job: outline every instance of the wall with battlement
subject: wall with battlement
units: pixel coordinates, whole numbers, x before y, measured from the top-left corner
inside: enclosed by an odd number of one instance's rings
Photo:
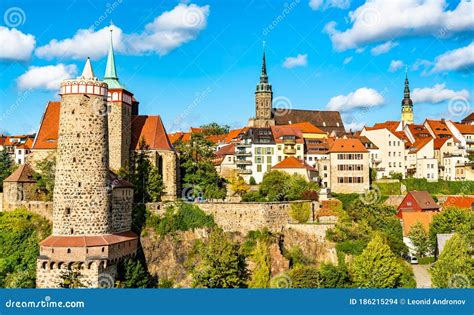
[[[205,212],[213,215],[215,221],[224,231],[233,232],[240,232],[244,234],[250,231],[266,228],[274,232],[280,232],[285,225],[292,222],[290,215],[291,202],[248,203],[244,202],[207,202],[195,204]],[[146,206],[150,212],[161,216],[166,210],[166,204],[162,203],[147,203]],[[317,207],[317,203],[312,203],[313,210]]]

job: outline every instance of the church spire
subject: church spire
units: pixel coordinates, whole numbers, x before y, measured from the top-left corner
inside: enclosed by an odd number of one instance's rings
[[[93,70],[91,65],[90,58],[88,57],[81,76],[80,78],[85,79],[94,79],[95,77]]]
[[[268,77],[266,67],[266,63],[265,46],[265,42],[263,42],[263,51],[262,64],[262,68],[260,78],[260,83],[268,83]]]
[[[408,76],[408,67],[407,65],[406,70],[405,84],[404,91],[404,97],[402,101],[402,105],[408,105],[412,106],[412,101],[410,97],[410,92]]]
[[[123,87],[119,81],[117,75],[115,61],[112,36],[113,30],[111,26],[110,31],[110,43],[107,61],[106,69],[104,77],[104,83],[105,81],[108,85],[110,90],[111,89],[118,88],[123,89]]]

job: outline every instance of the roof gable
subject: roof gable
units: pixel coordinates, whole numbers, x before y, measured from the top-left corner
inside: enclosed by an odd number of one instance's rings
[[[139,149],[141,139],[143,139],[149,148],[155,150],[174,150],[168,138],[165,128],[159,115],[152,116],[144,115],[136,115],[132,117],[131,149],[135,150]]]
[[[34,173],[33,169],[27,164],[24,164],[19,166],[17,170],[16,170],[8,177],[3,181],[6,182],[14,182],[31,183],[35,183],[36,181],[33,177]]]

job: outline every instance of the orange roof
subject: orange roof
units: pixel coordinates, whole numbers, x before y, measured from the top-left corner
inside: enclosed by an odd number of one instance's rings
[[[31,149],[33,145],[33,139],[29,138],[24,142],[24,143],[18,146],[18,148],[23,149]]]
[[[374,130],[383,129],[387,129],[393,132],[397,130],[395,129],[399,126],[400,122],[398,121],[388,121],[381,123],[377,123],[372,127],[365,127],[366,130]]]
[[[426,137],[426,135],[430,137],[431,137],[431,135],[428,130],[423,126],[425,125],[409,124],[407,125],[410,132],[413,136],[416,139]]]
[[[404,236],[408,236],[412,226],[416,224],[416,222],[421,222],[421,223],[427,232],[428,231],[430,223],[432,222],[433,218],[438,212],[428,211],[424,212],[402,212],[402,219],[401,217],[403,224],[403,234]]]
[[[230,130],[225,139],[225,143],[229,143],[237,137],[239,136],[239,134],[243,133],[249,129],[246,127],[243,128]]]
[[[276,142],[280,143],[284,141],[285,140],[281,137],[288,136],[294,136],[296,141],[296,142],[301,143],[304,141],[302,137],[302,133],[301,129],[297,126],[293,128],[293,125],[281,125],[279,126],[272,126],[271,128],[275,141]]]
[[[40,246],[49,247],[70,247],[103,246],[125,242],[135,240],[139,237],[133,232],[129,231],[115,234],[108,234],[93,236],[66,236],[52,235],[40,242]]]
[[[235,146],[234,144],[230,144],[222,147],[217,151],[215,152],[215,156],[218,157],[220,157],[228,155],[233,155],[235,152]]]
[[[34,172],[32,168],[27,164],[23,164],[18,167],[10,176],[5,179],[4,178],[4,182],[12,182],[33,183],[37,181],[33,179]]]
[[[224,142],[227,136],[227,134],[222,134],[220,135],[211,135],[206,137],[206,139],[216,144],[218,144]]]
[[[428,138],[418,138],[413,144],[411,148],[410,153],[416,153],[429,143],[429,142],[434,139],[430,137]]]
[[[60,106],[61,102],[49,102],[46,107],[46,109],[41,121],[40,128],[37,135],[33,145],[33,149],[55,149],[57,146],[58,132],[59,126]]]
[[[272,167],[272,169],[304,169],[315,170],[313,167],[298,159],[292,156],[290,156],[285,159]]]
[[[329,152],[357,152],[364,153],[368,152],[368,151],[360,140],[355,138],[339,138],[335,139],[332,139],[328,141],[328,142],[330,146]]]
[[[168,138],[171,144],[173,144],[178,140],[180,140],[183,136],[183,132],[174,132],[176,133],[168,134]]]
[[[429,126],[433,132],[437,137],[440,135],[449,135],[453,137],[453,135],[446,124],[445,121],[441,120],[432,120],[426,119],[426,122]]]
[[[474,197],[464,196],[449,196],[446,200],[443,205],[443,207],[450,207],[452,206],[460,208],[466,208],[471,209],[473,204],[474,204]]]
[[[159,115],[150,116],[143,115],[133,116],[132,117],[131,149],[139,149],[141,139],[143,138],[150,149],[167,150],[172,150],[172,146],[168,138],[165,128]]]
[[[451,138],[435,138],[434,141],[434,148],[435,150],[439,150],[446,142],[446,141],[450,139]]]
[[[319,128],[309,122],[303,122],[299,123],[296,123],[288,125],[289,126],[295,127],[299,128],[302,133],[311,133],[322,134],[326,134],[326,132],[325,132]]]
[[[474,134],[474,125],[463,124],[457,123],[453,123],[457,129],[462,133],[460,134]]]

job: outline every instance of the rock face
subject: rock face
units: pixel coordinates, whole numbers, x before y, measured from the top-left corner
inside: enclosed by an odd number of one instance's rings
[[[273,243],[272,245],[271,243],[269,250],[270,256],[271,272],[272,276],[274,276],[289,269],[289,260],[284,257],[278,244],[277,243]]]
[[[309,258],[317,265],[326,262],[337,264],[337,255],[334,243],[330,242],[325,239],[326,230],[333,226],[329,224],[325,225],[314,225],[292,224],[285,227],[282,232],[283,247],[288,250],[296,246],[300,248],[305,256]]]
[[[160,280],[172,280],[174,287],[191,287],[192,281],[192,277],[188,272],[187,265],[188,259],[194,245],[195,241],[207,239],[208,232],[204,229],[200,229],[193,231],[178,232],[172,235],[167,235],[163,237],[156,234],[153,229],[147,228],[141,238],[141,243],[150,275],[156,276]]]

